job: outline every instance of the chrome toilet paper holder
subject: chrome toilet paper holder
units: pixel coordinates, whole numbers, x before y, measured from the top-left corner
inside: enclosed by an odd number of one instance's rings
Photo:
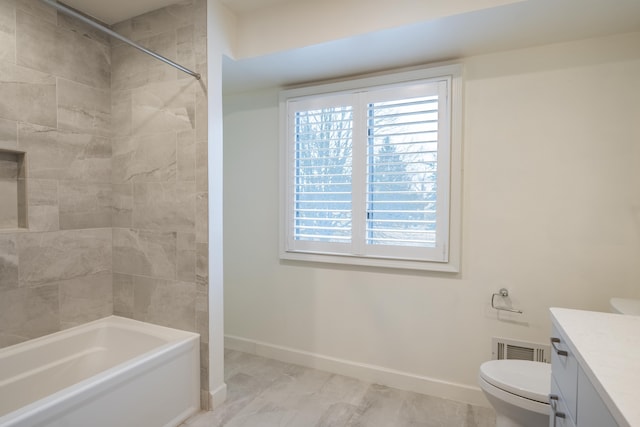
[[[501,288],[497,293],[493,293],[491,299],[491,307],[496,310],[501,311],[506,311],[515,313],[519,314],[523,314],[523,311],[515,309],[510,307],[502,306],[496,306],[494,301],[496,296],[502,297],[503,299],[508,297],[509,295],[509,291],[505,288]]]

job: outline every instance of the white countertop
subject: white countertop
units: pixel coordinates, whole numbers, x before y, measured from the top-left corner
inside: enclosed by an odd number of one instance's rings
[[[621,427],[640,427],[640,317],[609,313],[594,312],[560,308],[550,308],[552,318],[572,347],[580,365],[598,392],[614,418]]]

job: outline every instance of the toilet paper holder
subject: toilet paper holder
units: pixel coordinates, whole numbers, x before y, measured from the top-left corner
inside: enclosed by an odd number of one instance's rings
[[[496,310],[501,311],[506,311],[515,313],[519,314],[523,314],[523,311],[504,306],[496,306],[494,302],[496,296],[501,296],[499,297],[505,298],[509,296],[509,291],[505,288],[501,288],[497,293],[493,293],[492,295],[491,302],[491,307]]]

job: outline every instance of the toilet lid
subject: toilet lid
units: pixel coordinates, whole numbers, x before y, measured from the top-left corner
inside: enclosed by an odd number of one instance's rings
[[[547,403],[550,391],[551,371],[551,365],[546,363],[529,361],[515,360],[492,360],[482,364],[480,368],[480,376],[486,381],[494,386],[510,393],[541,402]]]

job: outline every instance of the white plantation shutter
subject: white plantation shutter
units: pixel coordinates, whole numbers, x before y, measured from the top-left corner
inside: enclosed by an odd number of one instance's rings
[[[438,212],[448,208],[449,166],[448,143],[447,80],[406,85],[401,88],[393,88],[373,90],[362,96],[366,106],[367,125],[366,218],[366,254],[420,260],[447,261],[447,255],[445,245],[448,233],[448,216]],[[440,160],[443,164],[443,169],[438,167]]]
[[[327,242],[351,242],[352,196],[352,107],[347,106],[299,112],[295,113],[296,140],[295,144],[295,183],[294,187],[295,213],[294,235],[296,240]]]
[[[290,103],[289,123],[292,142],[289,168],[292,172],[289,190],[291,215],[289,227],[291,231],[290,241],[295,242],[298,250],[342,252],[346,250],[345,245],[350,245],[352,241],[352,212],[353,208],[352,189],[353,108],[350,96],[336,95],[302,100]]]
[[[285,186],[283,226],[286,233],[281,256],[285,258],[323,260],[292,256],[298,254],[328,255],[329,262],[342,262],[337,257],[374,260],[407,261],[412,267],[416,263],[447,263],[449,259],[450,216],[451,106],[452,76],[445,76],[335,92],[282,97],[286,112],[282,124],[286,135],[283,179]],[[355,261],[361,264],[378,265],[370,262]]]

